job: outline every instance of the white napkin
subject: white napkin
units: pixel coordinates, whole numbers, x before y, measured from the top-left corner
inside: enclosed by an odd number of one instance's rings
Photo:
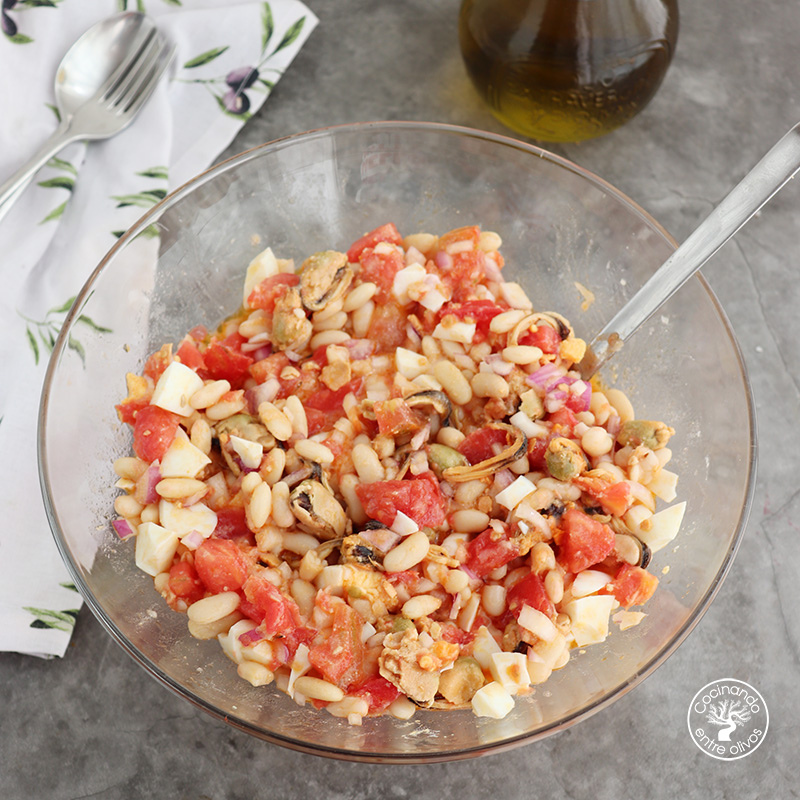
[[[172,68],[133,124],[113,139],[68,147],[44,169],[0,223],[0,494],[3,503],[0,527],[0,649],[48,657],[64,655],[82,602],[61,559],[48,526],[39,489],[36,454],[36,430],[39,398],[48,355],[72,299],[119,234],[161,197],[210,165],[262,103],[317,24],[317,18],[299,1],[239,2],[232,0],[101,0],[94,2],[41,4],[36,0],[3,3],[0,60],[0,178],[7,178],[57,126],[52,85],[57,65],[73,41],[97,20],[129,7],[147,12],[178,48]],[[238,97],[231,86],[254,66],[259,78]],[[82,346],[77,331],[74,348]]]

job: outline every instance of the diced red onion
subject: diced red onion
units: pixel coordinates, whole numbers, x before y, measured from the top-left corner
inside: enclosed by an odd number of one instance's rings
[[[449,271],[453,266],[453,259],[451,255],[445,251],[437,252],[434,260],[437,266],[444,271]]]
[[[208,493],[208,489],[205,488],[190,496],[186,498],[181,501],[183,507],[189,507],[193,505],[203,499]]]
[[[621,418],[617,414],[613,414],[609,416],[609,417],[605,425],[606,429],[611,436],[615,438],[618,434],[621,427]]]
[[[112,521],[112,526],[120,539],[124,540],[134,535],[135,532],[130,524],[127,520],[120,518]]]
[[[245,391],[245,400],[251,414],[256,414],[259,405],[263,402],[270,402],[275,399],[280,389],[280,383],[276,378],[272,377],[262,383],[252,388]]]
[[[497,352],[486,357],[485,361],[491,368],[492,372],[502,376],[510,375],[514,368],[515,365],[503,359],[502,355]]]
[[[264,634],[257,627],[249,630],[239,635],[238,640],[243,646],[248,646],[257,643],[265,638]]]
[[[287,357],[288,357],[290,361],[295,362],[300,362],[302,355],[291,350],[287,349],[284,352]]]
[[[301,481],[308,477],[310,473],[309,467],[303,467],[287,475],[282,479],[290,488]]]
[[[272,642],[274,654],[277,660],[281,664],[288,664],[289,660],[289,650],[283,643],[277,642]]]
[[[495,474],[494,482],[498,489],[498,491],[501,491],[511,484],[516,479],[513,473],[508,469],[502,469]]]
[[[370,544],[375,548],[383,553],[387,552],[400,540],[401,536],[387,528],[380,528],[378,529],[365,529],[360,532],[359,536]]]
[[[351,361],[366,359],[373,353],[375,346],[374,342],[369,339],[351,339],[345,341],[344,345],[348,350]]]
[[[205,538],[199,531],[193,530],[181,538],[181,542],[190,550],[196,550],[201,545]]]
[[[420,345],[422,340],[420,336],[409,321],[406,325],[406,334],[408,339],[416,345]]]
[[[563,369],[552,364],[546,364],[527,376],[527,382],[544,390],[550,381],[555,377],[560,377],[564,375]]]
[[[500,268],[494,258],[487,255],[485,258],[484,265],[485,273],[488,280],[502,283],[503,277]]]
[[[459,568],[467,574],[471,581],[481,581],[477,574],[464,564],[461,564]]]
[[[429,438],[431,430],[430,423],[426,423],[424,427],[414,435],[410,441],[410,446],[412,451],[418,450]]]
[[[145,495],[145,500],[147,504],[157,503],[161,500],[156,490],[156,486],[161,480],[160,465],[158,461],[154,461],[148,468],[147,473],[147,483]]]
[[[263,360],[268,357],[272,354],[272,349],[271,345],[263,345],[256,350],[252,353],[252,357],[257,361]]]
[[[413,264],[418,264],[425,265],[425,257],[416,247],[410,246],[406,252],[405,257],[405,262],[406,266]]]

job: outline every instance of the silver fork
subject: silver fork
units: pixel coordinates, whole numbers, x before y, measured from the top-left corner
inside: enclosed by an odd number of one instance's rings
[[[127,127],[151,95],[174,55],[175,46],[166,41],[156,30],[152,30],[137,49],[119,65],[92,97],[72,114],[63,119],[56,130],[32,157],[10,178],[0,186],[0,219],[4,215],[36,172],[67,145],[78,140],[92,140],[109,138]]]

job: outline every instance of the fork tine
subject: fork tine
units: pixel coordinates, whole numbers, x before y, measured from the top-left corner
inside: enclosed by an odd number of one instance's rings
[[[120,63],[101,85],[92,97],[92,101],[101,102],[118,86],[120,82],[136,64],[145,50],[150,47],[157,31],[153,26],[146,29],[138,29],[134,45],[130,47]]]
[[[139,84],[157,61],[163,45],[163,40],[159,35],[149,39],[140,52],[135,62],[131,64],[129,69],[105,95],[100,102],[108,107],[115,109],[125,102],[130,95],[135,92]]]
[[[161,77],[171,63],[176,49],[174,45],[163,42],[155,62],[130,94],[122,110],[124,114],[134,115],[149,98],[156,87]]]

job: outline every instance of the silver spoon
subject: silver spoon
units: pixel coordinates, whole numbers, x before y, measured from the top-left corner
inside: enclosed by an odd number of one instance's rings
[[[143,14],[135,12],[123,12],[96,23],[74,43],[62,60],[56,73],[54,90],[57,109],[61,120],[57,129],[38,151],[8,180],[0,186],[0,220],[20,195],[35,173],[66,145],[80,139],[97,139],[111,137],[127,126],[147,99],[169,63],[173,50],[158,32],[153,22]]]
[[[625,305],[621,308],[588,345],[586,354],[577,367],[582,377],[587,380],[616,352],[620,349],[625,341],[781,189],[800,169],[800,122],[773,146],[768,152],[730,192]]]

